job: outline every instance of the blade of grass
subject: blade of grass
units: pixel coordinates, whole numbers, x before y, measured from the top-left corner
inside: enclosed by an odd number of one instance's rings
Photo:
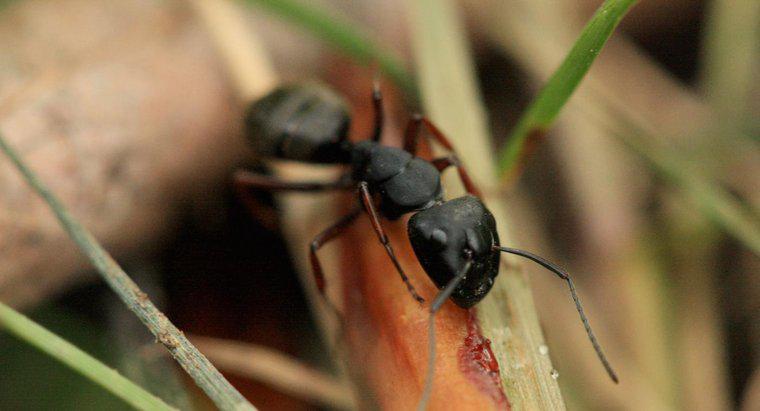
[[[377,64],[378,68],[411,97],[416,98],[417,92],[414,78],[404,66],[403,62],[396,55],[380,46],[360,29],[348,21],[325,13],[317,7],[294,0],[245,0],[246,3],[257,5],[274,13],[307,31],[355,59],[360,63],[366,65]]]
[[[520,119],[510,135],[505,147],[501,150],[499,158],[499,171],[503,175],[513,170],[517,163],[523,151],[527,140],[530,135],[543,133],[550,127],[557,115],[579,84],[604,45],[624,15],[637,0],[606,0],[600,7],[583,30],[580,36],[560,66],[554,73],[539,94]]]
[[[151,410],[176,410],[157,397],[132,382],[114,370],[67,341],[56,335],[5,304],[0,303],[0,325],[13,335],[52,357],[124,401],[136,409]]]
[[[173,325],[164,314],[159,311],[147,296],[98,242],[91,233],[72,217],[62,204],[53,194],[37,177],[5,139],[0,134],[0,148],[8,157],[27,182],[47,203],[67,233],[93,264],[100,275],[125,304],[169,351],[173,357],[220,409],[227,410],[251,410],[255,409],[187,339],[182,332]]]
[[[488,133],[481,99],[478,94],[473,67],[462,23],[451,0],[415,0],[408,2],[411,29],[424,106],[430,116],[449,137],[474,180],[480,185],[490,187],[497,183],[495,162]],[[478,320],[484,333],[492,342],[492,347],[500,365],[500,374],[510,405],[516,409],[565,409],[556,379],[551,378],[552,366],[548,357],[540,354],[539,349],[544,343],[529,285],[523,273],[516,264],[501,264],[501,272],[491,293],[477,306]],[[505,243],[510,243],[508,233],[509,226],[504,208],[499,202],[490,202],[489,207],[496,218],[500,234]],[[459,184],[451,185],[449,179],[446,183],[447,191],[452,192]]]
[[[753,82],[756,78],[760,49],[757,40],[760,36],[760,2],[753,0],[715,0],[710,3],[704,42],[704,62],[702,83],[708,99],[720,117],[720,122],[723,127],[738,128],[748,113],[748,104]]]
[[[230,340],[197,336],[191,336],[192,341],[204,351],[215,364],[227,372],[249,378],[295,397],[304,399],[321,405],[329,409],[353,410],[358,408],[350,390],[340,381],[331,376],[309,366],[281,352],[262,346]]]
[[[635,122],[623,113],[619,112],[610,105],[608,109],[613,111],[613,116],[618,124],[614,125],[608,124],[609,130],[630,149],[642,158],[659,174],[687,194],[705,216],[741,242],[757,255],[760,255],[760,222],[757,209],[747,206],[736,200],[716,183],[700,173],[697,165],[675,152],[652,144],[654,132],[643,127],[641,122]]]

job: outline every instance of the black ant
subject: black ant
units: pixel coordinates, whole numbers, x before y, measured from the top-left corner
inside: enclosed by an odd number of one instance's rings
[[[249,189],[305,191],[346,190],[357,189],[358,202],[350,212],[316,236],[310,245],[310,259],[317,288],[324,296],[325,280],[317,252],[322,246],[345,231],[364,210],[370,217],[374,230],[412,297],[420,303],[424,302],[404,272],[382,227],[381,217],[394,221],[409,213],[414,213],[408,221],[408,235],[415,253],[424,270],[440,290],[432,303],[430,329],[431,336],[430,359],[423,404],[429,395],[432,378],[434,351],[433,317],[448,298],[462,308],[470,308],[484,298],[492,287],[499,270],[500,252],[511,253],[531,260],[553,272],[568,283],[572,297],[593,347],[611,379],[617,383],[617,378],[595,337],[584,313],[573,283],[568,273],[542,258],[526,251],[500,246],[494,217],[480,200],[480,194],[455,154],[452,146],[440,130],[424,117],[416,115],[410,120],[405,132],[403,149],[381,144],[383,121],[382,97],[378,85],[373,88],[374,130],[369,139],[355,143],[348,140],[350,118],[347,107],[341,98],[329,89],[313,84],[280,87],[251,105],[245,117],[246,133],[258,155],[310,163],[349,165],[349,171],[333,182],[290,182],[241,170],[235,176],[235,184],[242,195],[249,198]],[[468,195],[448,201],[444,200],[440,177],[442,170],[455,166]],[[428,161],[415,156],[420,131],[423,127],[450,155]]]

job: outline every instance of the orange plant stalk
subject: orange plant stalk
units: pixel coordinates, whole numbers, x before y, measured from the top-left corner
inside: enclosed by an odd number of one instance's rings
[[[418,403],[423,391],[428,358],[428,307],[438,290],[422,270],[413,253],[406,234],[405,222],[386,223],[387,232],[403,267],[420,294],[426,299],[425,305],[421,305],[411,298],[376,238],[368,221],[362,218],[342,242],[342,271],[347,332],[345,340],[350,348],[349,364],[358,365],[364,379],[372,389],[378,404],[383,409],[411,409]],[[437,349],[435,365],[435,377],[429,409],[509,409],[509,403],[502,387],[498,372],[498,365],[487,341],[482,335],[471,311],[462,309],[447,301],[436,316],[436,331]]]

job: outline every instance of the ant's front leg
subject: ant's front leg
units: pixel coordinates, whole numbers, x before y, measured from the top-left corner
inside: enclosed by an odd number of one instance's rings
[[[400,276],[413,298],[421,304],[425,301],[418,293],[403,270],[396,256],[388,238],[383,229],[378,215],[374,207],[367,183],[362,181],[359,185],[360,197],[365,209],[369,216],[374,229],[377,235],[379,240],[382,244]]]
[[[456,167],[461,181],[469,193],[477,197],[481,197],[481,192],[474,184],[466,170],[457,157],[454,147],[442,131],[426,118],[416,113],[409,122],[404,137],[404,150],[414,155],[416,154],[421,128],[424,127],[428,130],[433,139],[445,149],[451,152],[449,156],[435,159],[431,162],[441,171],[452,165]]]

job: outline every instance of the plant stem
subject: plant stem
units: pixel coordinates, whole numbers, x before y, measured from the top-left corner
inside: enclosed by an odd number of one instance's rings
[[[93,264],[100,275],[125,304],[169,351],[173,357],[220,409],[227,410],[251,410],[255,409],[187,339],[182,332],[173,325],[164,314],[159,311],[147,296],[98,242],[91,233],[72,217],[62,204],[53,194],[37,177],[0,134],[0,148],[8,157],[30,186],[39,194],[52,210],[64,229]]]
[[[485,119],[485,111],[476,86],[474,70],[462,23],[452,1],[416,0],[408,3],[414,48],[421,87],[423,104],[428,114],[452,141],[462,162],[468,166],[468,170],[475,181],[482,186],[492,187],[497,184],[495,160]],[[510,405],[518,409],[565,409],[556,379],[551,378],[552,366],[548,357],[540,354],[538,348],[544,344],[529,286],[522,270],[515,264],[502,264],[493,290],[478,306],[478,320],[485,335],[492,341],[494,352],[500,364],[500,374]],[[504,207],[498,201],[487,203],[496,218],[500,236],[505,243],[510,243],[508,234],[509,226]],[[449,179],[445,186],[452,197],[462,191],[458,184],[453,185]]]
[[[638,129],[638,135],[624,132],[615,132],[624,144],[646,161],[658,173],[683,191],[699,208],[702,213],[708,218],[738,239],[757,255],[760,255],[760,219],[756,210],[741,203],[733,198],[724,190],[714,182],[702,176],[698,171],[696,165],[687,161],[675,152],[661,147],[655,147],[644,131]],[[635,125],[631,124],[630,130],[636,130]]]
[[[550,127],[560,110],[568,100],[583,78],[606,42],[624,15],[637,0],[606,0],[599,8],[586,26],[568,54],[536,98],[521,117],[508,139],[505,147],[501,150],[499,160],[499,170],[502,176],[513,170],[521,156],[529,136],[542,134]]]
[[[5,304],[0,303],[0,325],[13,335],[52,357],[124,401],[136,409],[151,410],[177,410],[142,388],[98,360],[62,338],[46,329]]]

